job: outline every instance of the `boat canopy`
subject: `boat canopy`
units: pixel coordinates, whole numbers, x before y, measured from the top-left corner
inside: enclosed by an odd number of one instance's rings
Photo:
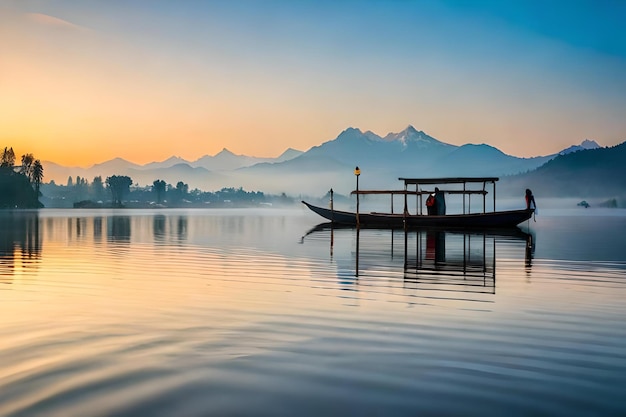
[[[422,195],[428,193],[429,191],[418,190],[420,186],[425,185],[460,184],[463,186],[463,190],[441,190],[445,193],[450,194],[459,194],[463,195],[463,213],[466,213],[466,203],[465,196],[470,196],[473,194],[481,194],[483,198],[483,213],[486,213],[486,204],[485,197],[487,193],[486,188],[486,183],[491,183],[493,190],[493,210],[495,213],[496,207],[496,182],[500,179],[497,177],[451,177],[429,178],[406,178],[400,177],[399,180],[404,182],[404,189],[408,192],[408,186],[415,186],[415,192],[419,194],[419,213],[422,213],[421,201]],[[482,189],[478,190],[474,189],[467,189],[467,184],[482,184]],[[407,196],[405,193],[405,199],[404,206],[405,212],[408,208],[407,201]]]
[[[497,177],[454,177],[432,178],[404,178],[402,177],[398,179],[404,182],[405,185],[414,185],[418,184],[422,185],[445,184],[450,184],[454,183],[458,184],[469,183],[485,183],[489,182],[494,183],[500,179]]]
[[[466,213],[466,197],[477,194],[482,196],[483,204],[483,213],[486,213],[486,204],[485,197],[488,192],[486,188],[487,183],[491,183],[493,192],[493,211],[496,211],[496,182],[500,179],[497,177],[452,177],[430,178],[406,178],[400,177],[399,180],[404,182],[404,190],[356,190],[351,192],[352,195],[357,195],[357,204],[359,195],[386,194],[391,196],[391,213],[393,213],[393,195],[404,195],[404,212],[408,214],[408,204],[407,197],[410,195],[416,195],[418,199],[417,204],[417,213],[422,214],[422,195],[432,194],[433,190],[428,190],[420,189],[420,186],[429,185],[457,184],[462,185],[462,189],[446,189],[441,191],[447,194],[457,194],[463,196],[463,214]],[[483,184],[480,189],[473,188],[467,189],[467,184]]]

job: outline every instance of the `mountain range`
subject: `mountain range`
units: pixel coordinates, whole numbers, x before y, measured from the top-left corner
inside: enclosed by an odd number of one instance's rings
[[[586,198],[597,197],[611,197],[621,199],[626,197],[626,142],[612,147],[598,148],[586,148],[580,151],[562,153],[535,170],[524,174],[501,178],[501,182],[505,190],[520,190],[526,188],[531,188],[536,196],[574,196]]]
[[[577,151],[601,148],[595,141],[587,140],[551,155],[523,158],[505,154],[495,147],[485,144],[467,144],[460,146],[445,143],[409,126],[399,133],[390,133],[383,137],[369,131],[364,132],[356,128],[347,128],[334,139],[313,147],[305,152],[289,149],[276,158],[258,158],[235,154],[225,149],[214,156],[206,155],[194,161],[187,161],[175,155],[163,161],[140,165],[118,158],[88,168],[66,167],[45,160],[45,180],[64,184],[70,176],[80,176],[91,181],[94,176],[128,175],[138,185],[151,185],[154,180],[161,179],[171,184],[182,181],[190,187],[208,191],[229,187],[242,187],[248,190],[258,190],[270,193],[286,193],[290,195],[322,195],[332,188],[341,193],[349,193],[354,187],[354,166],[360,166],[363,188],[398,188],[397,177],[478,176],[510,176],[535,170],[558,156],[566,156]]]

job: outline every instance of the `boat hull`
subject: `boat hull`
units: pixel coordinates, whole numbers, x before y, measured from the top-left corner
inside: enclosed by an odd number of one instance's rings
[[[412,228],[421,227],[464,228],[496,228],[515,227],[520,223],[529,219],[535,210],[513,210],[484,213],[457,214],[445,215],[410,215],[383,213],[359,213],[357,222],[357,213],[351,212],[332,210],[312,205],[306,202],[301,201],[312,211],[336,224],[351,225],[357,225],[368,227],[386,227],[399,228],[408,227]]]

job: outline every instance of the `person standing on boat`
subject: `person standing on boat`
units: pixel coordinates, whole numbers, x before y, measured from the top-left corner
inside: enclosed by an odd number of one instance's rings
[[[445,215],[446,213],[446,205],[445,201],[444,192],[440,191],[438,187],[435,187],[435,206],[436,208],[435,213],[438,215]]]
[[[433,215],[437,214],[436,211],[436,204],[435,197],[434,193],[430,193],[426,201],[427,213],[429,215]]]
[[[533,209],[537,209],[536,204],[534,197],[531,190],[530,189],[526,189],[525,193],[526,207],[527,210]]]

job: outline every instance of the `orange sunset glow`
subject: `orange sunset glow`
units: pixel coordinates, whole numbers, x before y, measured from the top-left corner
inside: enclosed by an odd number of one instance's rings
[[[507,21],[507,16],[488,15],[477,18],[442,2],[424,6],[413,2],[320,4],[250,3],[246,7],[216,3],[182,6],[137,2],[130,5],[95,3],[8,1],[0,5],[0,53],[3,58],[0,74],[0,143],[21,153],[32,152],[40,159],[70,166],[87,166],[116,157],[143,164],[177,155],[190,160],[228,148],[233,153],[272,158],[290,147],[303,151],[332,139],[349,125],[383,135],[411,124],[446,143],[488,143],[512,155],[529,156],[548,154],[589,137],[608,147],[624,140],[626,97],[626,53],[609,15],[600,28],[588,28],[591,38],[582,41],[575,30],[577,16],[563,23]]]

